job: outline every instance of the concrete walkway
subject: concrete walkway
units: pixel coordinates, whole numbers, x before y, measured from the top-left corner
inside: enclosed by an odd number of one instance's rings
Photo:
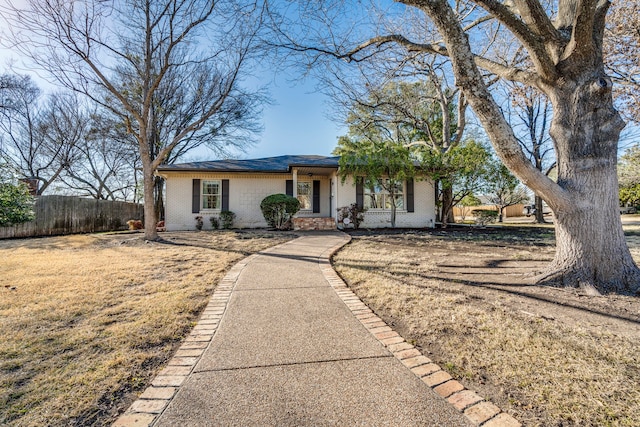
[[[515,420],[458,383],[382,322],[346,287],[329,265],[329,256],[349,240],[343,233],[312,233],[247,258],[236,265],[219,285],[197,326],[174,357],[140,398],[113,426],[457,426],[473,425],[494,426],[518,426]]]

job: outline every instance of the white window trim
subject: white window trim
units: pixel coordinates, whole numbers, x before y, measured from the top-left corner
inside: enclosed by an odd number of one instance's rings
[[[200,212],[221,212],[222,208],[222,180],[216,179],[205,179],[201,180],[200,197]],[[204,202],[205,192],[204,194],[205,183],[209,182],[218,183],[219,192],[218,196],[219,204],[220,208],[204,208]]]
[[[406,181],[401,179],[402,187],[402,192],[401,194],[403,203],[403,207],[396,207],[396,212],[400,213],[401,212],[406,212]],[[366,212],[370,212],[375,213],[377,212],[382,213],[390,212],[391,208],[382,207],[380,208],[366,208]],[[367,186],[363,184],[363,198],[365,202],[365,207],[366,205],[367,196],[372,193],[367,193]],[[386,199],[386,197],[389,194],[385,189],[383,193],[373,193],[376,194],[384,194]],[[381,178],[384,179],[389,179],[387,178]]]
[[[297,180],[296,185],[296,197],[297,199],[300,195],[300,194],[298,190],[298,185],[301,183],[308,183],[309,185],[309,195],[308,193],[309,201],[309,208],[304,208],[306,209],[301,208],[300,211],[302,213],[308,213],[313,211],[313,181],[307,180]]]

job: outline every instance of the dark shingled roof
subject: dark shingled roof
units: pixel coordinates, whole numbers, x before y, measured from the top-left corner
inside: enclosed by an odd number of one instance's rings
[[[202,171],[225,172],[254,172],[285,173],[289,172],[292,167],[326,167],[337,168],[340,156],[331,157],[312,155],[289,155],[259,159],[239,160],[221,160],[165,165],[158,167],[158,171]]]

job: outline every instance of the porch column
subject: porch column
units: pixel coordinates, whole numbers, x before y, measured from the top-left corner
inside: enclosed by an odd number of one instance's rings
[[[293,168],[292,171],[293,190],[293,197],[296,198],[297,198],[297,176],[298,172],[297,168]]]

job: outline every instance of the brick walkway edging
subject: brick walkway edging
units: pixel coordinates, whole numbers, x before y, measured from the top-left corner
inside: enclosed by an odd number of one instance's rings
[[[113,423],[111,427],[147,427],[152,426],[155,420],[165,409],[176,393],[178,389],[191,373],[212,339],[222,318],[241,271],[258,255],[254,254],[241,260],[232,267],[218,284],[207,305],[195,326],[163,370],[159,372],[150,385],[128,409]],[[276,248],[281,245],[277,245],[262,252]]]
[[[331,266],[330,258],[352,238],[345,233],[343,241],[328,249],[318,258],[318,264],[325,278],[352,313],[397,359],[437,393],[444,398],[476,425],[483,427],[517,427],[521,425],[516,419],[462,385],[394,331],[354,294]],[[253,254],[241,260],[233,266],[218,284],[209,302],[195,326],[163,370],[159,372],[150,385],[128,409],[113,423],[111,427],[151,427],[156,419],[166,408],[182,384],[191,373],[212,339],[222,318],[240,273],[259,254]],[[268,252],[286,243],[267,249],[261,252]]]
[[[483,427],[519,427],[521,423],[492,403],[487,401],[473,391],[467,389],[459,382],[455,380],[430,359],[425,356],[390,327],[367,306],[360,299],[354,292],[350,290],[331,265],[330,260],[335,253],[352,239],[346,233],[344,241],[325,251],[319,259],[320,268],[325,278],[352,313],[370,333],[392,353],[398,360],[438,394],[445,399],[461,412],[475,425]]]

